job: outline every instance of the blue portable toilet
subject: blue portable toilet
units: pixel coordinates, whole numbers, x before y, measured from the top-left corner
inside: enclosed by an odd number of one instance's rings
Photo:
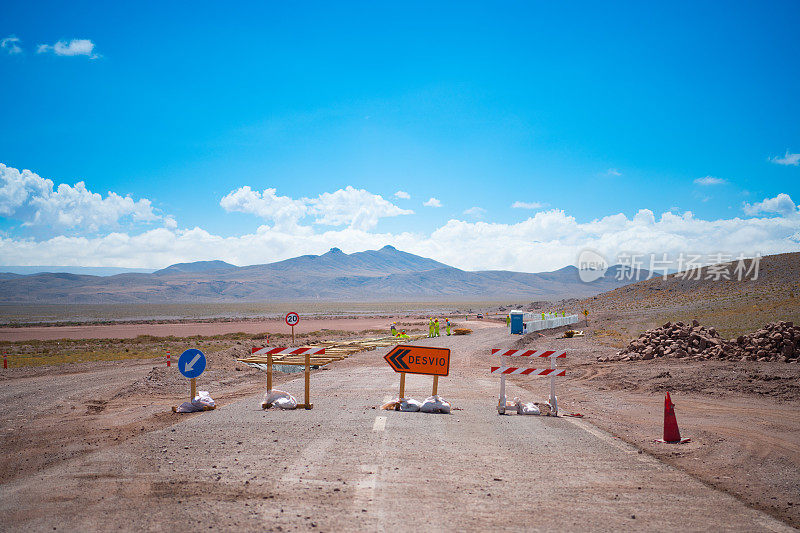
[[[511,320],[510,324],[511,330],[511,334],[523,334],[523,312],[521,311],[515,310],[510,312],[510,316]]]

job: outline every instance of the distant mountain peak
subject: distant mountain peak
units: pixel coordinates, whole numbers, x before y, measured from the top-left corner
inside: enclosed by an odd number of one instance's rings
[[[154,272],[154,274],[176,273],[194,273],[215,272],[233,270],[239,269],[238,267],[229,263],[219,260],[215,260],[211,261],[200,261],[189,263],[179,263],[171,265],[163,269]]]
[[[387,245],[377,250],[368,250],[347,254],[335,246],[323,255],[305,255],[272,263],[240,267],[221,261],[203,261],[175,264],[152,274],[125,275],[100,278],[96,276],[60,274],[41,274],[34,276],[18,276],[0,273],[0,303],[34,302],[48,303],[207,302],[318,300],[334,301],[353,300],[374,301],[427,300],[445,301],[516,298],[547,299],[590,296],[627,284],[631,279],[616,279],[611,266],[605,277],[588,284],[581,281],[576,267],[568,266],[554,272],[532,273],[501,271],[463,271],[432,259],[418,256]]]

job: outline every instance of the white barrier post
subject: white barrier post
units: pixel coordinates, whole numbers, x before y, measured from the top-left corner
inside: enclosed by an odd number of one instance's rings
[[[551,406],[551,411],[553,415],[557,416],[558,412],[557,399],[555,392],[555,380],[556,372],[551,373],[551,378],[550,397],[549,402]],[[550,368],[556,370],[556,360],[555,353],[549,357],[550,361]]]
[[[500,415],[505,414],[506,407],[508,403],[506,393],[506,376],[503,374],[501,374],[501,381],[500,402],[498,406],[498,411]],[[506,360],[501,352],[500,359],[500,365],[504,367]]]
[[[501,374],[500,391],[499,401],[498,406],[498,411],[501,415],[505,413],[505,408],[507,404],[507,400],[505,392],[505,388],[506,382],[504,374]],[[503,365],[503,358],[501,355],[500,360],[501,367]]]
[[[551,376],[549,402],[551,416],[558,416],[557,397],[555,391],[555,377],[560,376],[565,376],[565,370],[558,371],[556,359],[567,355],[565,350],[518,350],[492,349],[490,353],[499,355],[501,365],[497,367],[490,367],[490,374],[500,374],[500,393],[497,407],[499,415],[505,414],[507,402],[506,391],[506,374],[537,376]],[[512,366],[506,366],[505,357],[533,358],[538,357],[542,358],[546,357],[551,361],[548,369],[527,368]]]

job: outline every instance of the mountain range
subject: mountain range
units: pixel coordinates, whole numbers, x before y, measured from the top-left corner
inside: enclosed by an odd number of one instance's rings
[[[488,300],[521,298],[543,300],[592,296],[630,283],[615,279],[617,267],[611,267],[603,277],[591,283],[581,282],[576,267],[570,266],[551,272],[533,273],[494,270],[488,271],[467,271],[386,246],[380,249],[346,254],[336,247],[321,255],[306,255],[273,263],[240,267],[221,261],[205,261],[175,264],[151,273],[127,273],[105,276],[66,273],[0,274],[0,303],[159,303],[204,302],[305,301],[311,300],[400,301],[421,300],[430,301]]]

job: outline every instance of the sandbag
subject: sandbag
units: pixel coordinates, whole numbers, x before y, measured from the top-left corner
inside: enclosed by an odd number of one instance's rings
[[[437,413],[445,414],[449,414],[451,408],[450,404],[439,396],[435,395],[427,398],[422,404],[419,409],[421,412],[439,414]]]
[[[399,406],[400,400],[396,398],[384,404],[381,407],[382,410],[397,410]]]
[[[199,391],[198,393],[191,402],[185,402],[173,410],[178,413],[189,413],[215,409],[215,402],[211,397],[208,391]]]
[[[416,400],[408,398],[408,399],[405,398],[400,400],[399,405],[399,410],[405,412],[415,412],[420,410],[422,403]]]
[[[540,415],[541,413],[538,407],[532,402],[525,403],[517,401],[515,406],[518,414],[523,415]]]
[[[297,405],[297,401],[293,396],[288,398],[279,398],[274,401],[272,405],[281,409],[296,409]]]
[[[266,391],[261,405],[263,410],[274,406],[283,409],[295,409],[297,406],[297,401],[292,395],[286,392],[274,389]]]

